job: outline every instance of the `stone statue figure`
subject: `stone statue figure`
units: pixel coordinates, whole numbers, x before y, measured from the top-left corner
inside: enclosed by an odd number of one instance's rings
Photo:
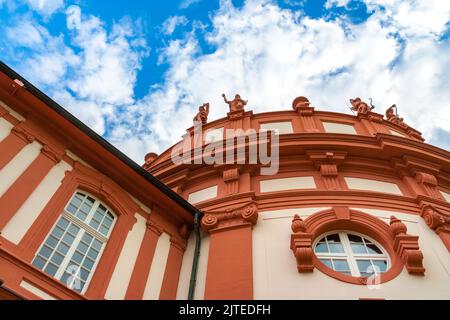
[[[403,122],[403,118],[399,117],[396,111],[397,111],[397,108],[395,104],[394,104],[386,110],[385,114],[387,121],[388,121],[401,126],[403,127],[408,126]]]
[[[242,100],[239,94],[236,94],[234,99],[232,101],[228,101],[226,98],[225,94],[221,94],[224,99],[225,103],[229,104],[230,112],[236,111],[243,110],[245,105],[247,104],[248,100],[246,101]]]
[[[359,114],[366,114],[371,111],[374,107],[375,106],[370,106],[368,105],[358,97],[354,99],[350,99],[351,106],[352,104],[351,110],[355,111]]]
[[[195,123],[197,121],[203,123],[201,124],[206,124],[208,115],[209,113],[209,103],[205,103],[201,106],[199,106],[199,110],[195,117],[194,116],[193,120]]]

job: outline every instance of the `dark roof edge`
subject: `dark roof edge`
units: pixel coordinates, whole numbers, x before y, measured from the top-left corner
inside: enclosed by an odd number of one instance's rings
[[[13,80],[17,79],[24,83],[26,89],[60,115],[66,119],[107,150],[131,168],[137,173],[148,181],[193,215],[199,210],[152,175],[102,137],[96,133],[77,118],[48,96],[0,60],[0,70]]]
[[[2,279],[0,279],[0,289],[3,290],[8,293],[15,297],[19,300],[27,300],[24,297],[16,292],[9,288],[4,286],[4,283]]]

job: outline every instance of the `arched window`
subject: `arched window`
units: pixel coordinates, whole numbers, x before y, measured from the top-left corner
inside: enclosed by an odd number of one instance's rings
[[[386,272],[390,266],[389,257],[383,247],[371,239],[364,235],[342,231],[338,232],[334,231],[320,236],[314,244],[314,250],[315,254],[320,261],[329,268],[341,273],[355,277],[369,277],[373,274],[378,274]]]
[[[116,219],[114,214],[103,204],[92,196],[82,191],[77,191],[72,198],[41,246],[33,260],[33,265],[66,284],[69,287],[81,293],[84,292],[93,274],[109,236],[112,230]]]

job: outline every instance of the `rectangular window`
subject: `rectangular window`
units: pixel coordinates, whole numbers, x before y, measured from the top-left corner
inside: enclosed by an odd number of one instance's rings
[[[217,197],[218,185],[210,187],[191,193],[188,197],[188,201],[193,204],[203,201],[211,199]]]
[[[345,181],[349,189],[364,190],[380,192],[393,194],[402,195],[402,193],[398,186],[394,183],[387,182],[367,179],[358,178],[350,177],[345,177]]]
[[[266,131],[270,130],[274,131],[278,134],[284,134],[293,133],[293,130],[291,121],[283,121],[285,122],[280,122],[262,123],[260,126],[260,131]]]
[[[353,125],[347,124],[338,123],[330,122],[324,122],[326,121],[322,122],[325,129],[325,132],[330,133],[352,134],[357,134],[355,130]]]
[[[316,187],[313,177],[309,176],[303,177],[293,177],[276,179],[264,180],[260,181],[260,192],[270,192],[286,190],[305,189],[311,189]]]

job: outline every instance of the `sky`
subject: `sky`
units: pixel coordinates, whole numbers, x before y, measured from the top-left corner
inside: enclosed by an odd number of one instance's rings
[[[231,97],[238,92],[248,103],[246,109],[255,112],[289,110],[293,99],[301,95],[308,97],[312,105],[321,110],[349,113],[349,98],[360,97],[368,102],[371,97],[377,113],[382,113],[395,102],[399,114],[408,124],[422,132],[426,142],[450,150],[450,1],[346,0],[125,0],[74,0],[0,0],[0,59],[23,76],[135,161],[141,164],[147,152],[161,152],[180,140],[200,105],[208,101],[211,106],[209,121],[226,116],[228,106],[222,101],[221,93]]]

